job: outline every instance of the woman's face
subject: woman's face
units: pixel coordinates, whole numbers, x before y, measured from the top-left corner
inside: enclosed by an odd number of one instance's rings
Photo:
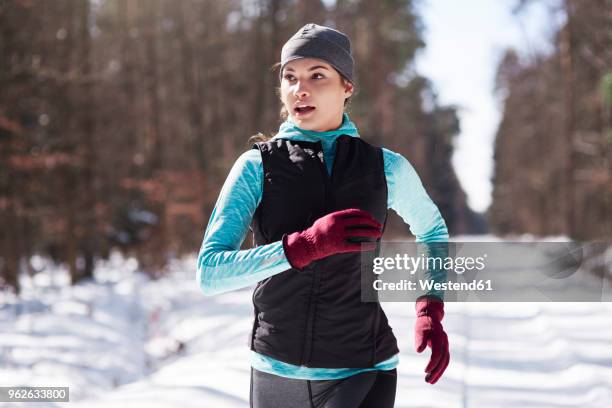
[[[313,58],[300,58],[287,63],[283,68],[281,84],[281,100],[294,123],[299,127],[306,130],[321,131],[336,129],[341,125],[345,99],[352,95],[354,86],[347,81],[346,86],[340,75],[332,66],[321,60]]]

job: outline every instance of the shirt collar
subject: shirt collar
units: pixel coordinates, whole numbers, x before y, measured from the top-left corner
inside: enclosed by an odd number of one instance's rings
[[[272,139],[284,138],[296,140],[311,141],[323,141],[334,140],[341,135],[347,135],[353,137],[360,137],[357,129],[354,123],[350,119],[347,113],[343,113],[343,119],[341,125],[336,129],[325,131],[315,131],[302,129],[295,124],[289,116],[281,125],[278,132]]]

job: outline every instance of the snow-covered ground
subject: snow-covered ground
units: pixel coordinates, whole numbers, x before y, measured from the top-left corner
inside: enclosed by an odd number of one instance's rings
[[[41,259],[32,260],[45,272],[23,279],[23,295],[18,299],[6,293],[0,293],[0,386],[70,386],[71,403],[0,403],[0,406],[75,407],[248,407],[249,379],[249,354],[247,340],[253,317],[250,288],[208,298],[202,295],[195,281],[195,257],[189,257],[174,263],[167,277],[154,281],[139,272],[135,261],[114,254],[109,261],[99,264],[93,281],[69,287],[66,271],[52,268]],[[396,407],[612,407],[612,303],[447,303],[444,322],[451,344],[451,363],[442,379],[433,386],[425,383],[423,370],[428,360],[427,352],[418,355],[413,348],[414,306],[404,303],[383,303],[401,350]]]

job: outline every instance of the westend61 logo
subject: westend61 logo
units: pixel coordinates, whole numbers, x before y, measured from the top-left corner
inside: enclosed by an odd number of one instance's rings
[[[385,290],[398,291],[432,291],[461,290],[466,291],[485,290],[489,291],[493,290],[491,281],[475,280],[468,282],[451,282],[439,276],[434,278],[441,273],[445,275],[447,271],[453,271],[459,275],[469,272],[477,272],[485,269],[484,259],[487,255],[472,257],[431,256],[423,254],[416,256],[411,256],[407,254],[397,254],[393,257],[377,257],[373,259],[373,273],[378,276],[385,272],[403,274],[422,276],[429,274],[430,276],[417,282],[402,278],[398,281],[387,282],[377,279],[372,282],[372,287],[377,291]]]
[[[441,296],[450,301],[593,301],[612,300],[612,286],[608,277],[612,267],[612,245],[607,242],[546,242],[534,241],[518,242],[504,241],[482,242],[382,242],[377,253],[363,252],[361,260],[361,297],[363,302],[390,301],[412,301],[425,294]]]
[[[388,270],[404,270],[413,275],[420,270],[438,270],[453,271],[458,274],[473,270],[482,271],[485,267],[484,260],[487,255],[485,254],[479,257],[432,257],[422,254],[416,258],[407,254],[402,255],[398,254],[394,257],[376,257],[373,261],[373,273],[378,275]]]

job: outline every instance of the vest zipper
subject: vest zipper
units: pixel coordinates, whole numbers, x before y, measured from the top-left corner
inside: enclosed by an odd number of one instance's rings
[[[307,314],[304,347],[302,353],[302,364],[308,366],[312,360],[312,354],[315,325],[316,306],[320,287],[321,273],[325,272],[316,267],[316,260],[311,267],[313,276]],[[332,173],[330,176],[327,171],[322,144],[319,140],[317,143],[318,148],[315,157],[318,163],[324,182],[323,208],[326,215],[329,208],[328,203],[330,195],[331,181],[331,177],[337,161],[335,159],[332,169]]]

